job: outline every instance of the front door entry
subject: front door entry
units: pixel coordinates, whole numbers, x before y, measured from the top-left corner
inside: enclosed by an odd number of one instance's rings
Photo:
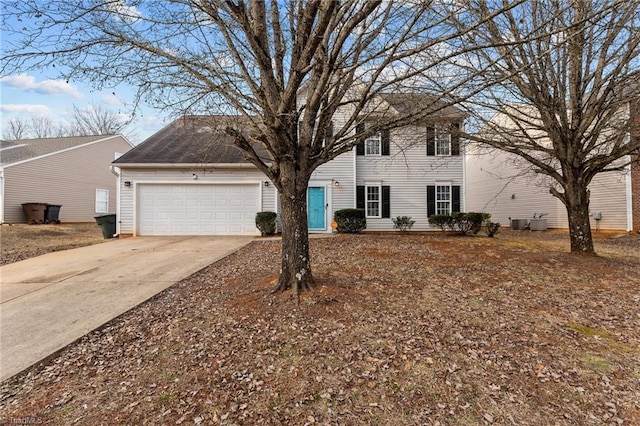
[[[307,196],[308,226],[310,230],[326,229],[326,210],[325,187],[312,187],[308,187]]]

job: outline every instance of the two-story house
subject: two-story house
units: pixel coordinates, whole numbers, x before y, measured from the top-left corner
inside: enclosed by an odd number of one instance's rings
[[[216,123],[237,119],[229,116],[188,116],[176,120],[114,162],[113,166],[119,177],[118,233],[123,236],[138,235],[209,235],[258,234],[255,224],[256,211],[279,211],[278,195],[273,185],[255,166],[245,160],[242,152],[233,145],[233,140]],[[464,209],[464,157],[458,136],[452,136],[450,126],[462,126],[465,115],[459,109],[447,107],[437,116],[416,124],[384,131],[365,140],[352,150],[322,165],[312,174],[307,193],[309,231],[317,233],[332,232],[331,223],[336,210],[353,207],[366,209],[367,230],[393,230],[392,217],[411,216],[416,222],[412,230],[429,230],[428,215],[458,211]],[[383,95],[383,100],[400,115],[420,102],[434,102],[433,98],[426,95]],[[340,125],[339,115],[334,118],[334,125]]]

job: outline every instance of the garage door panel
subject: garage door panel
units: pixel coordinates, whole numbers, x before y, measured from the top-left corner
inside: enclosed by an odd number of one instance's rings
[[[141,235],[223,235],[258,234],[255,225],[255,215],[260,209],[260,186],[255,184],[141,184],[138,187],[138,218],[137,233]]]

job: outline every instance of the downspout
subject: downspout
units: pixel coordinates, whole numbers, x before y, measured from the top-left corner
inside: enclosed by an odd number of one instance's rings
[[[110,164],[110,169],[111,173],[117,177],[116,194],[116,235],[120,236],[120,230],[121,226],[120,221],[121,216],[120,213],[120,199],[121,177],[121,168]]]
[[[632,179],[632,175],[631,158],[629,155],[629,164],[625,167],[626,171],[625,175],[626,197],[626,215],[627,219],[626,232],[633,232],[633,200]]]

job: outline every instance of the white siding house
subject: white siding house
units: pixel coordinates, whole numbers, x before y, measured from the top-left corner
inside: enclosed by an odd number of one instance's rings
[[[511,219],[531,219],[535,216],[542,214],[549,228],[568,229],[567,212],[562,202],[550,194],[549,189],[555,183],[549,176],[534,173],[530,164],[512,154],[496,150],[490,150],[475,145],[467,147],[466,160],[466,200],[468,210],[486,212],[492,214],[492,221],[499,222],[504,226],[509,226]],[[591,226],[593,230],[628,231],[638,230],[640,226],[640,173],[637,164],[626,167],[624,171],[607,172],[596,175],[589,186]],[[505,114],[497,114],[492,120],[492,124],[500,128],[511,129],[515,125]],[[540,136],[539,143],[543,143],[548,139],[536,129],[528,133]],[[638,117],[638,108],[631,108],[624,114],[635,114],[630,117]],[[640,137],[632,131],[626,138]],[[622,161],[628,164],[632,158],[626,157]]]
[[[278,196],[273,185],[257,168],[248,162],[216,122],[239,119],[231,116],[189,116],[175,121],[114,162],[119,178],[119,202],[117,232],[123,236],[148,235],[189,235],[258,234],[254,220],[258,211],[280,211]],[[459,138],[452,135],[448,127],[439,127],[425,120],[424,124],[402,127],[370,138],[353,149],[320,166],[311,176],[307,192],[310,233],[332,233],[331,222],[336,211],[345,208],[364,208],[367,215],[367,230],[393,230],[392,217],[409,215],[416,221],[413,230],[429,230],[427,217],[438,209],[449,212],[464,209],[464,154],[461,150]],[[458,109],[447,108],[447,120],[459,127],[465,117]],[[407,97],[395,98],[390,94],[386,101],[399,112],[409,104]],[[333,121],[334,128],[343,125],[345,118],[337,113]]]

